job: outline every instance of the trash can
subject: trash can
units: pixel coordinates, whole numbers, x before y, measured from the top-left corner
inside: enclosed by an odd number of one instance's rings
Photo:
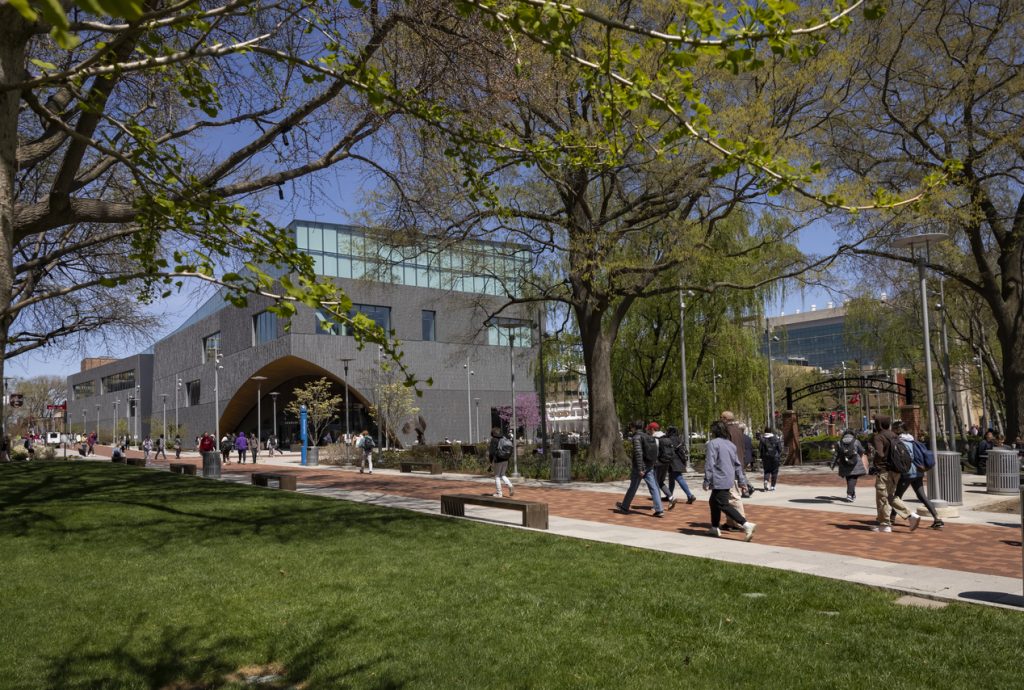
[[[963,504],[961,454],[955,451],[938,451],[935,465],[927,474],[927,496],[933,500],[944,500],[950,505],[959,506]]]
[[[308,447],[307,451],[306,462],[307,466],[318,466],[319,451],[319,447]]]
[[[202,453],[203,465],[203,476],[207,478],[214,478],[219,479],[221,476],[221,456],[219,451],[209,451]]]
[[[987,493],[1001,495],[1016,495],[1020,489],[1018,453],[1015,449],[999,448],[993,448],[988,453],[988,459],[986,473],[986,481]]]
[[[571,452],[568,450],[552,450],[552,455],[550,471],[550,479],[555,482],[566,483],[571,480]]]

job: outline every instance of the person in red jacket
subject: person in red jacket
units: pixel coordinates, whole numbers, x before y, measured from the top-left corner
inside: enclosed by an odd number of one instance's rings
[[[208,452],[215,450],[215,445],[214,441],[208,432],[202,434],[199,444],[199,451],[203,453]]]

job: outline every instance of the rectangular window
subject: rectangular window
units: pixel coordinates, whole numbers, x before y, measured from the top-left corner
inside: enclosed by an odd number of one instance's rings
[[[431,310],[424,310],[421,312],[422,330],[422,340],[427,341],[436,341],[436,312]]]
[[[186,393],[185,398],[185,407],[196,406],[200,404],[200,380],[193,380],[195,381],[190,381],[185,384]]]
[[[89,381],[73,385],[73,396],[75,400],[91,397],[95,394],[95,381]]]
[[[252,343],[254,346],[275,340],[278,336],[278,319],[276,315],[270,312],[265,311],[259,313],[252,317],[253,327],[253,336]]]
[[[217,355],[220,351],[220,332],[218,332],[204,338],[203,339],[203,358],[202,360],[204,364],[210,362],[215,361]]]
[[[352,309],[348,314],[353,317],[357,313],[362,313],[383,329],[386,334],[390,333],[390,307],[385,306],[354,304]],[[354,334],[351,328],[347,326],[343,328],[343,334],[350,336]]]
[[[104,394],[123,390],[134,389],[136,384],[135,379],[135,372],[133,370],[107,376],[101,379],[101,388]]]
[[[532,329],[528,327],[518,327],[510,329],[506,328],[499,328],[495,326],[490,326],[488,330],[488,345],[508,346],[510,334],[515,336],[513,347],[529,348],[532,344]]]
[[[340,335],[342,331],[342,327],[333,316],[319,308],[315,313],[316,321],[317,334],[322,335]]]

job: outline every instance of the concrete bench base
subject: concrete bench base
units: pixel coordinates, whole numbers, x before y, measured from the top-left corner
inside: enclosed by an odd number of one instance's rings
[[[169,466],[170,472],[173,473],[196,476],[197,469],[195,465],[187,463],[170,463]]]
[[[548,529],[548,504],[502,497],[467,494],[443,494],[441,498],[441,513],[445,515],[458,516],[464,516],[464,509],[467,504],[493,508],[500,508],[518,510],[522,513],[523,526],[538,529]]]
[[[252,473],[251,480],[252,485],[258,486],[269,487],[270,481],[277,481],[279,489],[284,490],[297,491],[297,481],[294,475],[271,473]]]
[[[431,474],[435,475],[442,474],[442,470],[441,463],[436,461],[402,461],[400,464],[400,473],[408,473],[412,472],[413,468],[417,468],[428,469]]]
[[[127,458],[125,462],[128,465],[143,467],[145,467],[146,463],[145,459],[141,458]]]

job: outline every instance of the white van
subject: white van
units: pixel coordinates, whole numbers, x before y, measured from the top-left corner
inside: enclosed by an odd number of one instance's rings
[[[46,445],[59,446],[61,443],[61,435],[59,432],[51,431],[46,433],[46,437],[45,441]]]

